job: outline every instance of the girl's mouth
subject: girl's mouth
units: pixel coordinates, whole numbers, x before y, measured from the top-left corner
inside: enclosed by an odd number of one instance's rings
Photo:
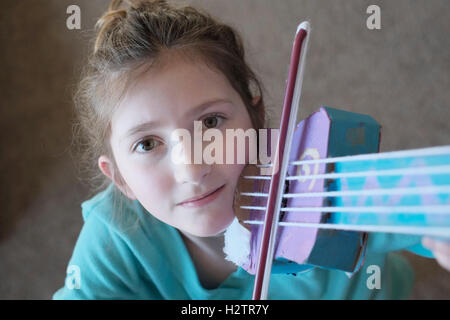
[[[213,191],[205,196],[202,197],[194,200],[186,201],[178,204],[182,206],[184,207],[195,208],[203,206],[215,200],[220,194],[223,189],[224,189],[225,185],[222,185],[222,186]]]

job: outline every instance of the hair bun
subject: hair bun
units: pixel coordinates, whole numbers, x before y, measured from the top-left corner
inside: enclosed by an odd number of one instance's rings
[[[109,5],[108,10],[96,21],[95,28],[99,30],[95,43],[94,48],[94,54],[99,49],[103,41],[108,30],[109,30],[122,20],[127,17],[127,13],[129,8],[136,8],[137,6],[136,1],[128,0],[112,0]]]
[[[96,21],[95,28],[99,30],[95,43],[94,48],[94,54],[99,49],[107,33],[107,31],[112,29],[118,23],[126,18],[130,8],[136,10],[142,6],[154,4],[167,4],[167,0],[112,0],[109,5],[108,10]]]

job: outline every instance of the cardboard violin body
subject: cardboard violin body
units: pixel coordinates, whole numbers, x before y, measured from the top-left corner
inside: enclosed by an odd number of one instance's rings
[[[380,125],[370,116],[335,109],[327,107],[321,107],[318,111],[312,114],[297,125],[294,133],[293,144],[289,161],[310,160],[349,155],[379,152]],[[293,273],[305,270],[315,266],[342,270],[348,272],[355,272],[362,260],[367,239],[367,233],[361,232],[295,227],[284,227],[280,226],[277,235],[272,273]],[[329,188],[325,179],[299,180],[286,181],[285,190],[289,193],[301,193],[324,192]],[[279,221],[293,222],[327,223],[332,217],[326,212],[296,212],[286,211]],[[242,267],[250,273],[255,275],[259,247],[262,233],[262,225],[251,225],[250,256],[247,264]],[[332,165],[324,163],[289,167],[288,176],[306,176],[334,171]],[[333,205],[327,197],[313,197],[311,198],[291,198],[284,202],[284,207],[328,207]],[[254,186],[254,192],[269,192],[270,180],[256,180]],[[254,210],[250,211],[250,220],[263,220],[264,212]],[[254,197],[252,205],[257,206],[265,206],[267,199]]]

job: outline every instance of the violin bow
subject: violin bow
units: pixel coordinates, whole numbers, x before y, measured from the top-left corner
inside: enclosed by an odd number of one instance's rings
[[[274,247],[281,208],[282,197],[287,171],[294,130],[296,123],[300,100],[303,80],[305,62],[310,31],[310,23],[306,21],[299,24],[295,35],[289,68],[287,84],[282,113],[278,142],[275,154],[274,162],[265,218],[263,228],[263,236],[259,252],[258,263],[255,279],[252,300],[263,300],[267,299],[274,252]]]

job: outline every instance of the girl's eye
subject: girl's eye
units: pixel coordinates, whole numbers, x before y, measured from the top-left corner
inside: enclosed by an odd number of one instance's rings
[[[223,116],[216,114],[209,116],[203,120],[203,124],[204,124],[206,128],[214,128],[218,126],[225,118]]]
[[[152,138],[148,138],[139,142],[134,149],[142,153],[151,151],[158,146],[159,143],[160,142]],[[137,150],[140,149],[141,151]]]

